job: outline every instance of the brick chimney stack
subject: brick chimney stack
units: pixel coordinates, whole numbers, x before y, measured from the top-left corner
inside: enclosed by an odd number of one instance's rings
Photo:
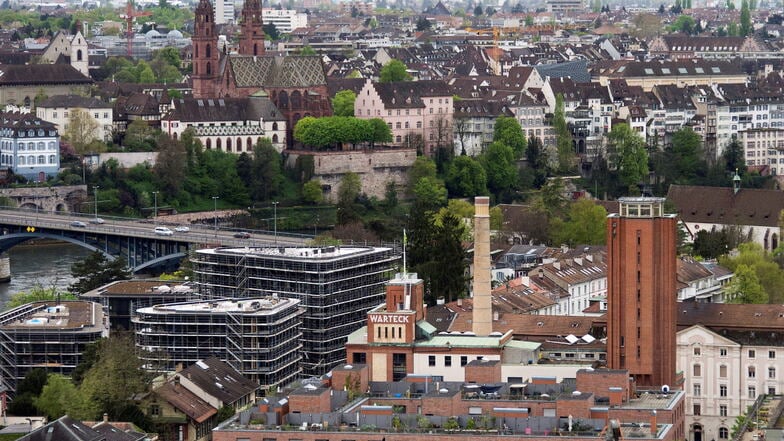
[[[489,198],[480,196],[475,198],[474,239],[473,292],[473,332],[478,336],[487,336],[493,331],[492,324],[491,279],[490,236]]]

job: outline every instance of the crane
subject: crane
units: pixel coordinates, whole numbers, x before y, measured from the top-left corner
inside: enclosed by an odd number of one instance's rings
[[[125,15],[120,16],[126,20],[127,57],[132,57],[133,52],[132,50],[134,34],[133,27],[133,22],[136,17],[149,16],[153,15],[151,11],[139,11],[135,10],[132,0],[127,0]]]

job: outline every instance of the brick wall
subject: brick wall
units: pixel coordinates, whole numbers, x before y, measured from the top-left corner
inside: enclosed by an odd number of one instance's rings
[[[291,412],[306,413],[327,413],[331,411],[330,404],[330,389],[325,388],[318,393],[304,393],[300,394],[294,393],[289,396],[289,409]]]

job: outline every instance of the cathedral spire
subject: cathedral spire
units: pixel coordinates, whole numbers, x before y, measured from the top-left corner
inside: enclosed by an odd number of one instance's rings
[[[264,46],[265,36],[263,29],[262,8],[260,0],[246,0],[241,13],[241,34],[239,48],[239,55],[251,55],[255,56],[264,54],[265,48]]]

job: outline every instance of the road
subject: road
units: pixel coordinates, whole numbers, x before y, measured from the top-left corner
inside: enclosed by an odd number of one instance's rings
[[[94,216],[74,215],[37,211],[31,211],[2,208],[0,212],[0,223],[38,228],[44,228],[82,232],[84,231],[124,236],[142,237],[210,245],[237,246],[273,246],[286,245],[290,246],[303,245],[312,238],[308,236],[282,233],[276,234],[266,231],[259,231],[243,230],[250,233],[251,237],[246,239],[236,238],[232,235],[241,230],[231,229],[215,229],[207,225],[197,224],[185,225],[190,228],[190,232],[174,232],[176,225],[160,222],[155,223],[150,220],[141,220],[100,216],[104,223],[93,223]],[[155,226],[166,226],[172,230],[173,236],[165,236],[154,233]],[[71,225],[75,220],[85,223],[85,227]]]

